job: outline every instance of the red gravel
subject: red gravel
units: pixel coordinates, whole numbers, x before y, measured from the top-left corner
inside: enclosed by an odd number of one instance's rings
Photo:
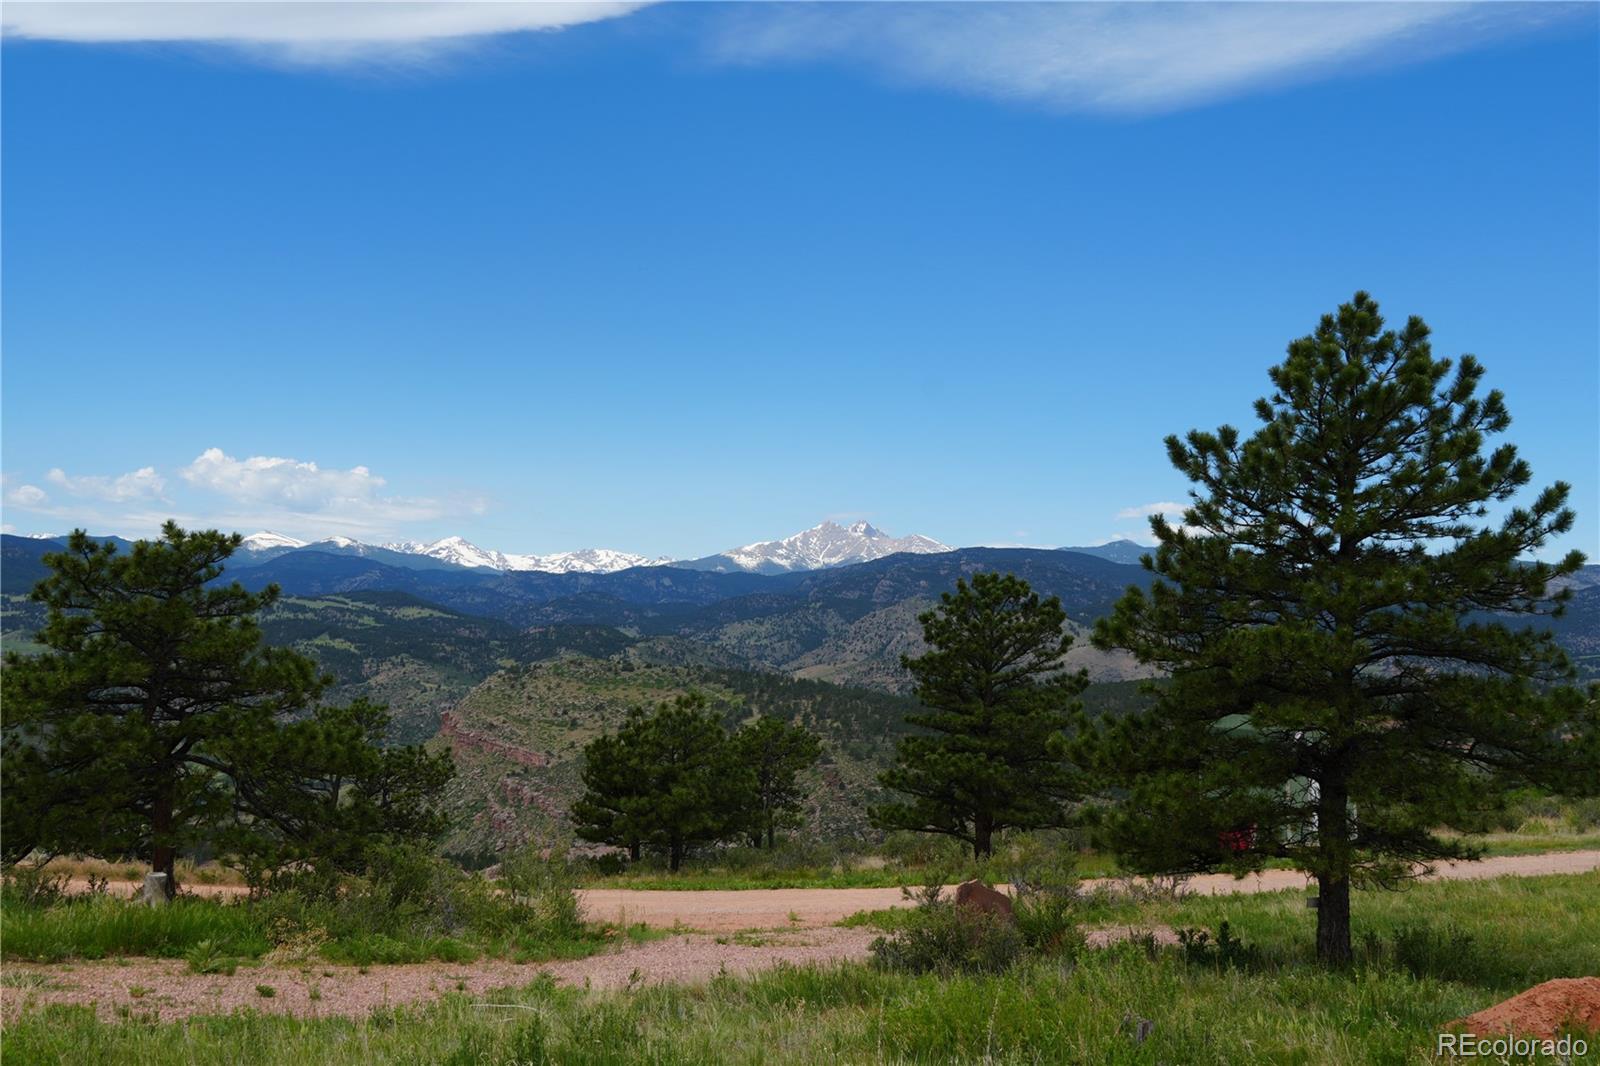
[[[1555,1038],[1564,1026],[1600,1033],[1600,977],[1555,979],[1545,982],[1502,1002],[1458,1021],[1455,1025],[1474,1034],[1508,1033],[1535,1038]]]
[[[193,974],[182,961],[141,958],[51,965],[6,964],[6,982],[0,989],[0,1017],[7,1021],[48,1004],[93,1004],[102,1020],[153,1018],[168,1021],[198,1014],[225,1014],[243,1006],[266,1013],[363,1018],[375,1007],[426,1002],[457,990],[481,999],[494,989],[523,986],[549,973],[558,983],[597,988],[616,988],[673,982],[701,982],[723,971],[742,975],[785,963],[800,965],[866,957],[874,929],[835,929],[782,930],[717,937],[700,934],[672,936],[585,959],[525,964],[494,960],[465,963],[374,966],[368,969],[315,963],[298,966],[240,966],[232,976]],[[272,995],[263,997],[257,986],[271,987]]]

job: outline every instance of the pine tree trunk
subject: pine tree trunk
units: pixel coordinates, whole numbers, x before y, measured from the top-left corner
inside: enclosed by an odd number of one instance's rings
[[[674,872],[679,871],[683,854],[683,845],[677,838],[671,840],[669,847],[669,871]]]
[[[1350,833],[1347,786],[1341,778],[1322,783],[1318,807],[1318,847],[1321,854],[1321,871],[1318,875],[1318,911],[1316,948],[1319,960],[1330,966],[1345,966],[1352,960],[1350,917]]]
[[[992,854],[992,819],[986,815],[979,815],[974,820],[974,857],[978,859],[984,858]]]
[[[766,847],[770,852],[775,846],[775,832],[773,820],[769,818],[766,829]]]
[[[628,850],[630,862],[637,863],[641,857],[641,843],[636,839],[629,843]]]
[[[1349,964],[1352,958],[1350,918],[1350,882],[1348,876],[1337,877],[1322,875],[1317,878],[1319,894],[1317,916],[1316,949],[1319,960],[1330,966],[1343,966]]]
[[[153,840],[151,859],[152,872],[165,874],[165,893],[169,900],[175,898],[178,887],[175,872],[176,851],[171,842],[174,818],[174,800],[170,789],[164,789],[156,796],[152,806],[151,821]]]

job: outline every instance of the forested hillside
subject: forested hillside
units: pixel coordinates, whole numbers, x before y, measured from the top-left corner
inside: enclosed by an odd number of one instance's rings
[[[582,791],[579,779],[584,745],[604,731],[616,728],[631,707],[654,705],[694,690],[703,693],[730,727],[760,713],[799,723],[822,737],[824,755],[807,777],[806,815],[813,832],[829,836],[861,836],[867,832],[865,809],[878,793],[876,778],[913,702],[893,695],[768,674],[640,663],[631,653],[608,659],[571,656],[506,669],[480,684],[447,715],[432,746],[451,749],[458,773],[447,794],[455,829],[443,845],[448,853],[482,861],[502,847],[529,837],[555,842],[571,838],[565,812]]]

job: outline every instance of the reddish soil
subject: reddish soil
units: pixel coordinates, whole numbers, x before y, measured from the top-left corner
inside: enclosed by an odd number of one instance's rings
[[[832,923],[856,911],[905,905],[899,889],[786,889],[739,891],[650,891],[595,889],[580,893],[588,917],[671,926],[676,922],[697,930],[582,960],[524,965],[490,960],[473,963],[374,967],[368,972],[323,965],[242,967],[231,977],[190,974],[182,961],[137,959],[50,965],[7,964],[0,994],[0,1018],[9,1019],[45,1003],[93,1003],[104,1018],[156,1016],[169,1019],[249,1007],[268,1012],[363,1017],[374,1005],[424,1002],[455,989],[481,997],[495,989],[524,984],[548,971],[558,982],[603,988],[669,981],[702,982],[722,970],[742,974],[784,962],[802,964],[864,958],[875,930],[831,928]],[[1566,1020],[1600,1030],[1600,977],[1551,981],[1459,1023],[1482,1034],[1506,1028],[1527,1036],[1549,1035]],[[1600,851],[1492,858],[1475,864],[1444,864],[1431,877],[1453,879],[1584,872],[1600,868]],[[1302,887],[1305,875],[1288,871],[1270,871],[1244,880],[1223,876],[1192,878],[1186,888],[1204,894],[1267,892]],[[1095,946],[1146,933],[1167,944],[1174,936],[1167,927],[1113,927],[1086,931]],[[243,891],[239,886],[191,886],[199,895],[230,895]],[[275,995],[262,997],[255,986],[271,985]],[[112,889],[131,893],[137,886],[124,884]]]
[[[453,747],[461,747],[500,756],[524,766],[538,768],[548,766],[550,757],[547,753],[521,748],[460,727],[451,711],[441,716],[439,732]]]
[[[180,886],[180,894],[191,894],[202,897],[230,899],[247,895],[249,890],[246,886],[233,884],[207,884],[183,882]],[[105,884],[105,891],[114,895],[131,898],[142,894],[143,886],[141,882],[110,881]],[[77,894],[88,892],[92,886],[87,879],[73,878],[67,882],[67,892]]]
[[[599,988],[618,988],[672,982],[700,983],[723,971],[742,975],[786,962],[798,965],[865,958],[874,929],[837,929],[777,930],[716,938],[702,934],[671,936],[584,959],[525,964],[494,960],[465,963],[374,966],[366,970],[314,961],[299,965],[240,966],[232,976],[191,974],[183,961],[140,958],[49,965],[5,964],[6,983],[0,990],[0,1019],[7,1021],[48,1004],[92,1004],[102,1020],[174,1020],[198,1014],[225,1014],[240,1008],[300,1016],[365,1017],[374,1007],[428,1002],[456,990],[483,1002],[494,1002],[493,990],[526,985],[547,973],[560,984]],[[263,997],[258,986],[272,989]]]
[[[1475,1034],[1509,1033],[1536,1038],[1555,1038],[1565,1026],[1600,1034],[1600,976],[1550,980],[1491,1007],[1462,1019],[1453,1025]]]
[[[854,888],[846,889],[678,890],[589,889],[579,892],[589,918],[668,927],[679,924],[709,932],[796,924],[803,927],[829,926],[855,912],[907,905],[899,888]],[[1474,879],[1513,875],[1525,876],[1585,872],[1600,869],[1600,850],[1535,855],[1494,857],[1475,862],[1441,864],[1426,879]],[[1309,877],[1298,871],[1270,870],[1240,879],[1224,874],[1196,876],[1185,882],[1184,890],[1203,895],[1270,892],[1306,887]],[[1117,884],[1113,881],[1089,881],[1087,886]]]

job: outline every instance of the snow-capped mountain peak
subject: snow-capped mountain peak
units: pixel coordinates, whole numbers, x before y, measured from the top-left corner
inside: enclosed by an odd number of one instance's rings
[[[666,565],[671,561],[664,557],[653,559],[638,555],[605,548],[577,550],[546,555],[506,555],[507,568],[514,570],[531,570],[558,573],[581,572],[608,573],[634,567]]]
[[[774,573],[828,568],[869,561],[898,553],[939,553],[954,549],[921,534],[896,538],[862,520],[843,526],[830,520],[779,540],[752,543],[703,559],[674,561],[667,557],[652,558],[607,548],[589,548],[543,555],[507,553],[482,547],[456,534],[430,541],[405,541],[371,545],[339,534],[309,542],[264,529],[243,539],[244,549],[266,559],[298,549],[371,557],[394,565],[393,553],[422,557],[451,566],[504,572],[609,573],[636,567],[672,565],[704,570]]]
[[[820,569],[868,561],[901,552],[934,553],[950,551],[950,547],[928,537],[916,534],[895,538],[861,520],[845,528],[832,521],[824,521],[819,525],[779,540],[750,544],[728,550],[720,557],[739,569],[766,572]]]
[[[306,546],[307,542],[303,541],[269,530],[264,530],[242,538],[241,547],[249,551],[260,551],[278,549],[293,549]]]
[[[664,565],[668,559],[655,559],[610,549],[584,549],[547,555],[525,554],[510,554],[480,547],[457,535],[426,543],[410,541],[383,545],[390,550],[427,556],[457,565],[506,571],[579,572],[608,573],[637,566]]]
[[[475,568],[502,570],[508,569],[505,556],[500,552],[482,548],[459,536],[450,536],[431,542],[404,542],[383,545],[390,550],[426,556],[457,565]]]

